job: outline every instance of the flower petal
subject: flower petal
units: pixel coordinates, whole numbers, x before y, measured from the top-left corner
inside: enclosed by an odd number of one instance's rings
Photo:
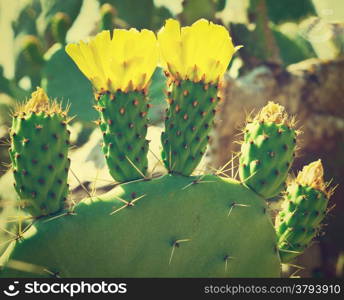
[[[152,31],[146,30],[138,31],[135,29],[126,30],[122,29],[115,29],[113,33],[113,38],[111,39],[109,31],[103,31],[98,34],[87,43],[81,41],[79,44],[70,44],[66,46],[66,51],[92,83],[97,90],[110,89],[114,91],[119,89],[125,91],[128,89],[141,89],[145,88],[151,77],[156,67],[158,60],[158,50],[156,36]]]
[[[163,63],[171,74],[178,79],[189,79],[194,81],[198,81],[205,77],[205,82],[216,82],[222,77],[227,68],[230,61],[235,51],[231,38],[227,30],[224,26],[218,25],[203,19],[198,20],[190,26],[180,28],[178,21],[169,19],[158,34],[159,47]]]

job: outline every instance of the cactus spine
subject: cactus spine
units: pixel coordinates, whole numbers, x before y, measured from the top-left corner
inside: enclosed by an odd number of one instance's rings
[[[14,175],[16,182],[15,187],[22,201],[22,206],[35,217],[51,214],[62,209],[68,193],[67,176],[69,168],[70,162],[68,158],[69,136],[70,132],[67,128],[68,119],[66,113],[57,102],[49,100],[44,91],[40,87],[32,95],[30,100],[23,105],[19,105],[13,116],[13,120],[11,134],[11,143],[10,154]]]

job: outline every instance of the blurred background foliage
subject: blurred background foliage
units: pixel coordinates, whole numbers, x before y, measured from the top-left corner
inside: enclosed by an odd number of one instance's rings
[[[342,155],[344,148],[343,58],[344,44],[344,0],[138,0],[0,0],[0,160],[4,165],[0,167],[0,227],[8,231],[17,230],[8,217],[18,212],[14,204],[16,195],[12,187],[13,179],[8,169],[8,135],[10,124],[10,113],[16,101],[24,101],[37,86],[42,86],[51,97],[60,99],[66,105],[71,104],[70,114],[76,116],[72,123],[72,168],[77,176],[70,175],[72,192],[70,201],[76,201],[85,195],[85,189],[99,192],[114,185],[106,169],[99,145],[101,138],[93,122],[98,116],[91,107],[93,103],[93,91],[91,86],[64,51],[65,44],[89,37],[104,29],[123,28],[147,28],[157,31],[168,17],[178,18],[183,25],[189,25],[203,17],[226,26],[230,31],[235,44],[244,46],[232,60],[226,76],[223,93],[225,99],[219,124],[213,134],[214,140],[207,157],[201,164],[205,168],[210,164],[220,167],[229,159],[231,150],[237,150],[233,144],[234,138],[245,119],[244,111],[257,110],[269,100],[280,101],[291,112],[299,115],[300,122],[310,133],[305,135],[300,156],[296,161],[296,169],[318,157],[322,158],[328,171],[328,179],[334,178],[334,184],[340,184],[332,203],[337,206],[330,212],[323,235],[297,262],[306,269],[298,273],[302,276],[343,276],[344,268],[344,209],[343,196],[344,160]],[[149,94],[153,106],[150,112],[151,126],[149,134],[152,138],[150,164],[151,170],[163,172],[157,165],[155,156],[159,154],[159,139],[165,107],[166,77],[158,67],[153,76]],[[3,230],[0,234],[0,254],[2,249],[7,234]],[[285,276],[301,269],[286,267]],[[272,209],[278,208],[278,201],[271,204]]]

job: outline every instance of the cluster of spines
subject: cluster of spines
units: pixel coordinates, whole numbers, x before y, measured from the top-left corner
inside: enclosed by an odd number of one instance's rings
[[[278,238],[278,246],[282,263],[287,263],[303,252],[309,245],[312,240],[316,235],[320,228],[320,224],[326,214],[328,201],[333,191],[328,189],[327,185],[323,179],[323,169],[320,159],[304,167],[297,177],[288,184],[282,210],[276,218],[275,225],[276,231]]]
[[[37,217],[54,213],[62,209],[65,205],[67,199],[68,189],[67,179],[70,163],[68,156],[69,140],[70,132],[67,128],[68,119],[67,112],[63,110],[60,104],[54,101],[50,101],[42,89],[38,88],[32,95],[31,99],[23,105],[19,105],[13,115],[11,134],[11,146],[9,150],[15,181],[15,188],[21,199],[21,206],[29,212],[32,216]]]
[[[125,182],[145,178],[148,168],[148,164],[147,155],[149,147],[149,142],[146,138],[148,125],[148,121],[147,116],[150,105],[147,100],[146,91],[143,90],[139,91],[127,91],[129,92],[118,91],[114,93],[110,92],[99,93],[96,97],[96,102],[95,109],[100,113],[100,118],[97,122],[103,134],[103,145],[102,149],[108,165],[110,173],[115,180],[119,182]]]
[[[295,129],[293,119],[289,119],[285,112],[283,107],[270,101],[252,121],[248,122],[244,130],[244,140],[241,147],[241,153],[239,161],[239,173],[241,181],[246,185],[262,196],[267,199],[277,196],[284,187],[286,179],[294,158],[296,149],[296,137],[298,133]]]
[[[162,134],[161,139],[163,147],[163,151],[162,155],[164,163],[170,173],[180,174],[188,176],[192,173],[199,163],[203,156],[210,138],[209,134],[214,124],[214,119],[216,112],[216,106],[220,99],[218,96],[218,85],[207,83],[201,81],[195,82],[188,80],[174,80],[172,90],[168,95],[167,99],[169,106],[166,111],[165,124],[165,130]]]

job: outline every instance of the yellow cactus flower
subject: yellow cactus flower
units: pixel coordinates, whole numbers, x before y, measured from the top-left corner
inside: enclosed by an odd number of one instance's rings
[[[170,18],[158,34],[158,40],[162,63],[166,65],[168,70],[175,79],[188,79],[197,82],[201,80],[207,83],[216,83],[224,74],[233,55],[239,47],[234,47],[228,31],[224,26],[218,25],[203,19],[197,21],[190,26],[180,28],[179,22]]]
[[[126,30],[122,29],[114,29],[113,36],[111,40],[110,31],[103,31],[98,34],[88,42],[81,41],[76,44],[67,44],[66,51],[84,74],[92,83],[95,88],[98,92],[109,90],[114,91],[120,90],[124,91],[135,90],[141,90],[146,87],[156,67],[158,60],[158,48],[155,34],[149,30],[138,31],[135,29]]]

